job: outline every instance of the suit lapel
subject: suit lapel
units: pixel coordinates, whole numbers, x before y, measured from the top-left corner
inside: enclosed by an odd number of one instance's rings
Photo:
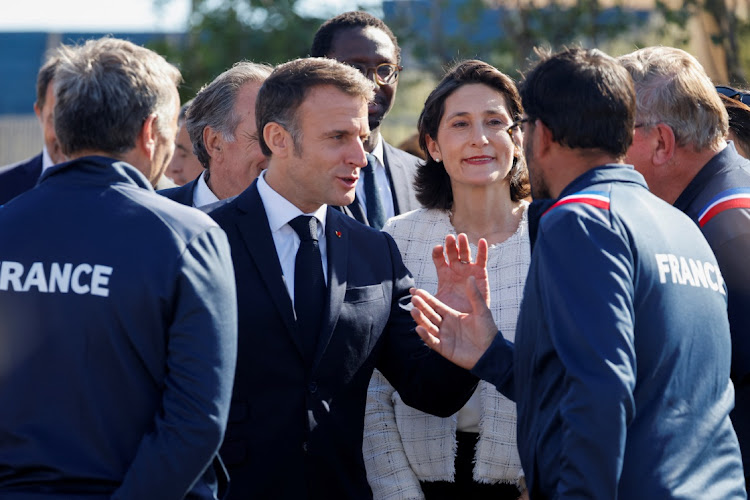
[[[300,340],[296,324],[292,302],[287,290],[268,222],[264,206],[258,192],[256,182],[244,192],[238,200],[238,208],[241,213],[240,217],[236,220],[236,226],[271,298],[282,316],[284,323],[300,353],[304,354],[304,350]]]
[[[329,207],[327,212],[326,235],[328,270],[328,306],[326,310],[326,316],[320,332],[313,367],[315,369],[330,341],[342,307],[346,291],[349,244],[349,232],[340,221],[345,216],[338,211]]]
[[[408,187],[409,180],[403,168],[395,162],[390,150],[392,147],[383,140],[383,154],[384,166],[390,183],[394,206],[394,214],[398,216],[401,212],[400,207],[402,200],[407,200],[409,196]]]
[[[358,197],[355,194],[355,200],[347,207],[346,207],[349,211],[350,216],[356,220],[361,223],[369,226],[369,222],[366,216],[362,205]]]

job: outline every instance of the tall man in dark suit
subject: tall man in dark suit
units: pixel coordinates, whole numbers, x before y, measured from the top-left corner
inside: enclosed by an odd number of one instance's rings
[[[171,159],[177,118],[179,71],[154,52],[122,40],[104,38],[76,47],[62,46],[56,75],[57,99],[55,110],[57,137],[70,160],[44,171],[37,187],[0,207],[0,462],[0,496],[3,500],[106,499],[216,500],[216,470],[211,465],[217,454],[227,420],[236,355],[236,305],[230,251],[225,235],[207,215],[154,194],[151,183]]]
[[[255,104],[259,88],[273,69],[269,66],[241,60],[217,77],[198,92],[187,111],[185,124],[193,146],[193,151],[205,169],[203,173],[194,180],[180,187],[158,191],[163,195],[185,205],[199,207],[211,204],[237,195],[246,189],[266,166],[266,159],[258,144],[255,114]]]
[[[311,48],[311,56],[332,58],[356,68],[376,84],[375,99],[368,105],[368,119],[370,134],[364,145],[367,154],[367,162],[357,187],[355,201],[343,210],[361,222],[380,229],[389,217],[420,208],[415,195],[413,184],[418,158],[394,147],[384,141],[380,132],[382,121],[393,106],[397,89],[399,73],[403,69],[400,65],[400,48],[392,31],[379,19],[365,12],[347,12],[325,22],[316,33]]]
[[[29,159],[13,164],[0,167],[0,205],[35,186],[44,169],[65,160],[55,133],[53,115],[55,104],[55,97],[53,79],[58,60],[53,54],[45,62],[38,72],[36,87],[37,100],[34,104],[34,111],[40,123],[44,142],[44,146],[41,153]]]
[[[355,188],[366,160],[363,144],[368,139],[367,104],[372,98],[372,84],[356,70],[328,58],[299,59],[277,67],[261,88],[256,109],[261,148],[268,158],[268,167],[245,192],[210,213],[229,236],[238,288],[239,320],[238,361],[228,428],[221,452],[231,476],[230,498],[325,499],[362,499],[371,497],[361,452],[365,398],[370,377],[376,366],[393,384],[408,404],[445,417],[457,411],[470,395],[477,381],[467,372],[433,355],[417,336],[407,306],[413,281],[402,261],[391,236],[362,225],[329,205],[345,206],[353,201]],[[454,291],[447,287],[440,294],[445,297]],[[476,267],[467,264],[467,273]]]

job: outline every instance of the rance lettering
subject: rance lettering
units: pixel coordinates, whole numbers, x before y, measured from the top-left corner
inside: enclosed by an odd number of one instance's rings
[[[0,261],[0,291],[52,293],[59,293],[66,294],[71,292],[80,295],[92,295],[106,297],[110,294],[108,287],[113,268],[105,265],[83,263],[75,265],[68,263],[52,263],[34,262],[26,269],[22,263],[10,261]]]

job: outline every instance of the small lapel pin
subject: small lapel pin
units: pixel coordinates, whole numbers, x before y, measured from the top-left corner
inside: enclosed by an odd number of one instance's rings
[[[341,232],[337,230],[338,231],[335,231],[336,236],[339,238],[341,237]]]

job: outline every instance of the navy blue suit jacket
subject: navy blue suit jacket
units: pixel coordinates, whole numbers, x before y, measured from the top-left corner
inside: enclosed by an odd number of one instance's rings
[[[402,150],[398,149],[383,141],[384,151],[384,164],[390,184],[394,205],[394,214],[397,215],[421,208],[420,204],[417,200],[413,183],[416,173],[417,165],[421,160],[415,156]],[[347,206],[338,209],[363,224],[370,225],[359,199],[355,198],[354,202]]]
[[[238,332],[238,360],[228,427],[221,454],[231,476],[229,499],[269,498],[297,500],[308,498],[364,499],[372,496],[367,482],[362,453],[363,418],[368,384],[374,368],[382,371],[408,404],[445,417],[459,410],[472,393],[478,379],[432,352],[419,338],[408,310],[413,282],[390,235],[366,227],[331,207],[327,211],[328,298],[316,351],[311,359],[303,350],[291,300],[285,286],[283,276],[256,180],[245,192],[209,213],[228,234],[238,288],[239,319]]]
[[[200,176],[195,179],[185,184],[185,185],[173,188],[158,190],[157,193],[181,204],[192,207],[193,205],[193,201],[194,191]]]
[[[32,158],[6,166],[0,167],[0,205],[2,205],[18,195],[31,189],[37,184],[42,172],[42,152]]]

